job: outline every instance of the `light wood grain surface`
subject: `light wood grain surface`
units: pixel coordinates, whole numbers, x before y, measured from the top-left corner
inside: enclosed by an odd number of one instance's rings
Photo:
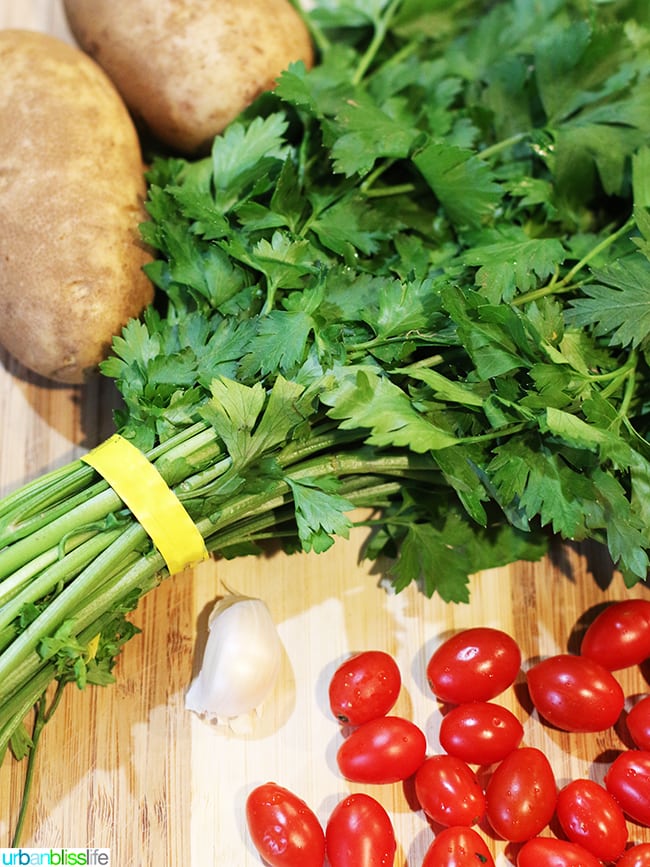
[[[322,556],[274,556],[223,563],[210,562],[167,581],[144,601],[133,617],[143,631],[128,644],[117,666],[115,686],[80,691],[71,686],[42,739],[30,812],[22,842],[25,846],[110,847],[114,867],[205,867],[251,867],[261,864],[247,837],[244,819],[245,796],[256,784],[273,779],[304,797],[324,823],[335,803],[348,792],[362,789],[340,779],[334,759],[341,735],[328,710],[326,693],[329,676],[349,651],[382,648],[396,655],[405,683],[396,709],[421,725],[434,752],[441,712],[427,690],[424,673],[427,657],[449,631],[471,625],[493,625],[507,630],[520,642],[526,667],[535,658],[574,646],[585,615],[607,600],[647,594],[644,587],[626,591],[619,575],[611,575],[603,553],[558,547],[553,556],[537,564],[519,564],[474,576],[471,605],[451,606],[421,597],[413,587],[395,597],[377,586],[381,576],[357,557],[365,533],[360,529]],[[205,634],[207,613],[221,589],[220,581],[267,601],[281,633],[285,654],[277,688],[251,733],[243,735],[211,726],[184,711],[184,695],[195,665],[195,642]],[[83,388],[60,387],[37,379],[0,351],[0,495],[84,452],[112,432],[112,412],[117,399],[109,383],[99,382]],[[625,745],[618,732],[569,736],[547,728],[530,716],[519,687],[499,698],[525,721],[525,743],[545,749],[551,757],[560,784],[579,774],[601,780],[611,756]],[[418,867],[433,834],[422,813],[413,809],[403,786],[365,787],[389,810],[399,840],[397,867]],[[70,40],[59,0],[0,0],[0,26],[44,30]],[[25,766],[8,758],[0,770],[0,846],[8,846],[19,802]],[[619,676],[629,695],[648,691],[647,672],[635,669]],[[498,865],[514,864],[515,851],[488,837]],[[650,839],[648,831],[630,822],[631,840]]]

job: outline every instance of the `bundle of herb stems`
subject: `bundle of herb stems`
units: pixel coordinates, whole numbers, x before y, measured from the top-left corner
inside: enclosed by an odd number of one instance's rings
[[[267,540],[280,540],[287,550],[323,551],[351,529],[359,507],[371,513],[365,557],[387,559],[389,577],[398,592],[412,582],[448,601],[468,601],[468,576],[482,568],[542,556],[551,537],[602,542],[629,586],[647,578],[650,516],[649,384],[647,358],[650,312],[650,16],[645,0],[542,0],[538,3],[429,0],[327,1],[305,14],[319,55],[311,72],[298,63],[215,141],[210,155],[193,161],[157,155],[148,173],[148,220],[142,237],[158,254],[147,270],[158,290],[156,303],[118,336],[101,372],[115,381],[123,399],[115,428],[146,454],[190,514],[211,552],[218,556],[254,555]],[[169,572],[160,554],[129,509],[93,468],[79,460],[38,479],[0,501],[0,754],[30,755],[66,684],[109,683],[120,648],[136,632],[127,615]],[[30,733],[24,723],[34,707],[36,723]]]

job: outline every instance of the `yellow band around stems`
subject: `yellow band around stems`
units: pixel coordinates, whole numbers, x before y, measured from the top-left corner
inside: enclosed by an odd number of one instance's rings
[[[182,504],[153,465],[137,447],[116,433],[81,459],[91,466],[105,479],[143,527],[164,559],[170,573],[174,574],[209,557],[203,538]]]

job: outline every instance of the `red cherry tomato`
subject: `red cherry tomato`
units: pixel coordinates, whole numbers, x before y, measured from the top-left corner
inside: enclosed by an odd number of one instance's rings
[[[437,834],[425,855],[421,867],[495,867],[493,857],[484,840],[476,831],[467,827],[452,827],[444,829]]]
[[[589,732],[602,731],[614,725],[623,710],[625,697],[621,686],[611,673],[598,663],[589,658],[571,654],[559,654],[543,660],[532,667],[527,673],[527,681],[531,700],[539,713],[548,723],[561,730],[572,732]]]
[[[305,802],[287,789],[269,781],[251,791],[246,801],[246,818],[251,839],[260,856],[272,867],[322,867],[325,859],[325,835],[317,818]]]
[[[340,771],[345,778],[354,782],[374,784],[392,783],[406,779],[414,774],[426,757],[426,738],[422,731],[411,721],[397,716],[386,716],[371,720],[358,727],[344,740],[337,753],[337,763]]]
[[[396,662],[390,655],[382,651],[365,651],[354,655],[344,662],[335,672],[329,684],[329,702],[332,713],[342,723],[356,726],[374,718],[386,715],[396,703],[401,686],[401,675]]]
[[[609,670],[613,671],[637,665],[650,657],[650,601],[639,599],[629,599],[613,603],[603,610],[588,627],[582,640],[580,650],[581,655],[591,658]]]
[[[519,852],[516,861],[517,867],[602,867],[604,863],[577,843],[551,838],[536,837],[526,842]]]
[[[326,827],[326,851],[330,867],[375,867],[380,864],[393,865],[397,846],[393,828],[389,815],[380,803],[369,795],[362,793],[356,793],[347,797],[336,805],[331,814]]]
[[[450,755],[441,754],[428,757],[416,772],[414,784],[417,800],[427,816],[435,822],[446,827],[455,826],[469,826],[479,823],[485,812],[485,795],[474,771],[462,760]]]
[[[622,810],[631,819],[641,824],[650,826],[650,752],[638,750],[629,750],[620,754],[611,764],[605,776],[605,784],[607,791],[611,794]]]
[[[641,843],[629,848],[618,862],[617,860],[617,867],[650,867],[650,843]]]
[[[650,696],[646,696],[631,708],[625,719],[627,729],[634,744],[638,749],[645,750],[650,750]]]
[[[579,844],[593,855],[605,861],[614,861],[623,853],[628,837],[627,823],[624,814],[614,799],[604,787],[589,779],[579,779],[570,782],[561,789],[558,795],[556,810],[558,821],[569,840]]]
[[[476,627],[464,630],[452,636],[437,648],[429,660],[426,673],[431,690],[440,701],[456,704],[471,701],[488,701],[502,692],[514,682],[521,666],[521,651],[512,637],[501,630],[488,627]]]
[[[530,747],[520,747],[512,752],[493,770],[486,788],[486,814],[489,822],[495,832],[504,839],[511,842],[523,842],[539,834],[550,821],[554,814],[557,797],[557,789],[552,768],[547,758],[540,750]]]
[[[523,727],[519,720],[507,709],[491,702],[476,701],[461,704],[454,707],[443,716],[439,731],[439,741],[442,747],[448,754],[456,756],[471,764],[490,764],[500,761],[520,745],[523,737]]]

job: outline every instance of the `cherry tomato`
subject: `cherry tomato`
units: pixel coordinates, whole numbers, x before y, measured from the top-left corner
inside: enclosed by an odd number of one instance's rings
[[[603,786],[589,779],[579,779],[570,782],[561,789],[558,795],[556,810],[558,821],[568,839],[582,846],[596,857],[606,861],[615,860],[622,854],[628,839],[628,831],[625,816],[615,800]]]
[[[471,701],[488,701],[502,692],[514,682],[521,666],[521,651],[512,637],[499,629],[487,627],[476,627],[464,630],[450,637],[435,650],[428,663],[426,673],[431,690],[440,701],[456,704]]]
[[[428,757],[416,772],[414,781],[416,797],[420,805],[429,818],[442,826],[469,826],[479,823],[485,812],[485,796],[475,773],[464,761],[453,756],[442,754]]]
[[[340,722],[356,726],[377,717],[386,715],[396,703],[401,686],[401,675],[396,662],[390,655],[382,651],[365,651],[354,655],[344,662],[335,672],[329,684],[329,702],[332,713]]]
[[[551,838],[536,837],[525,843],[518,854],[516,863],[518,867],[603,867],[603,862],[577,843]]]
[[[495,832],[504,839],[511,842],[522,842],[538,835],[553,817],[557,798],[557,789],[551,765],[545,755],[538,749],[531,747],[520,747],[512,752],[493,770],[486,788],[486,814],[489,822]]]
[[[357,793],[349,796],[337,804],[331,814],[326,827],[326,850],[330,867],[376,867],[376,865],[393,865],[397,846],[393,828],[389,815],[380,803],[369,795],[362,793]]]
[[[650,843],[640,843],[629,848],[618,862],[617,860],[617,867],[650,867]]]
[[[646,696],[631,708],[625,719],[627,729],[636,747],[642,750],[650,750],[650,696]]]
[[[605,776],[605,784],[607,791],[611,794],[622,810],[631,819],[643,825],[650,825],[650,752],[638,750],[629,750],[620,754],[611,764]]]
[[[251,791],[246,801],[246,819],[251,839],[260,856],[272,867],[322,867],[325,859],[325,835],[317,818],[305,802],[287,789],[269,781]]]
[[[442,747],[448,754],[456,756],[471,764],[490,764],[500,761],[520,745],[524,733],[522,723],[507,709],[491,702],[475,701],[456,705],[443,716],[439,731],[439,741]]]
[[[344,740],[337,753],[337,764],[342,775],[350,781],[373,784],[392,783],[406,779],[414,774],[425,759],[426,753],[426,738],[422,731],[411,721],[397,716],[386,716],[371,720],[358,727]]]
[[[539,714],[550,724],[559,729],[571,732],[589,732],[602,731],[614,725],[623,710],[625,697],[621,686],[611,673],[598,663],[589,658],[571,654],[559,654],[543,660],[532,667],[527,674],[528,687],[531,699]]]
[[[609,670],[613,671],[637,665],[650,657],[650,601],[639,599],[629,599],[613,603],[603,610],[588,627],[582,640],[580,650],[581,655],[591,658]]]
[[[473,829],[466,827],[452,827],[444,829],[437,834],[425,855],[421,867],[495,867],[493,858],[483,838]]]

